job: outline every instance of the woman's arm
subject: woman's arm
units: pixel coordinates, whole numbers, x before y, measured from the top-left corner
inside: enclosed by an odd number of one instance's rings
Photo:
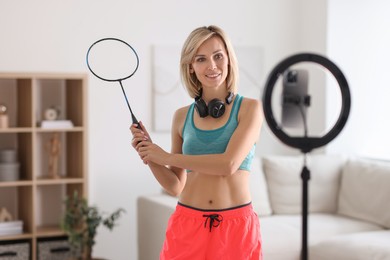
[[[186,181],[186,174],[185,170],[177,167],[171,166],[160,165],[151,161],[147,163],[155,178],[166,191],[170,194],[174,196],[178,196],[183,189]],[[132,144],[135,149],[139,152],[140,146],[139,145],[142,140],[144,144],[152,144],[149,134],[141,121],[140,123],[142,130],[136,128],[136,125],[131,126],[131,131],[133,134],[133,140]],[[171,152],[175,154],[181,153],[181,148],[182,140],[179,134],[178,129],[180,117],[175,116],[172,124],[172,137]],[[144,160],[145,164],[147,162]]]
[[[214,175],[230,175],[236,172],[243,161],[258,139],[263,119],[261,104],[258,100],[250,99],[244,99],[239,114],[239,123],[229,142],[225,152],[221,154],[195,155],[184,155],[181,153],[168,153],[159,147],[151,143],[143,142],[139,143],[139,153],[143,160],[148,162],[153,162],[162,165],[169,165],[181,168]]]

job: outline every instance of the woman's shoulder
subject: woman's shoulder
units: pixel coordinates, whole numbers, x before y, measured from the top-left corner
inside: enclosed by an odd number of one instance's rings
[[[262,105],[261,101],[257,99],[246,97],[242,96],[241,106],[244,108],[249,109],[259,109]]]
[[[186,105],[188,106],[181,107],[176,110],[174,114],[174,118],[177,119],[185,119],[189,109],[191,105]]]
[[[177,109],[174,114],[173,118],[173,122],[172,123],[175,128],[182,128],[186,119],[188,112],[189,109],[191,105],[188,105]]]
[[[240,113],[241,115],[245,115],[249,117],[259,114],[261,114],[262,108],[262,103],[260,100],[252,98],[246,97],[242,97],[241,105],[239,114]]]

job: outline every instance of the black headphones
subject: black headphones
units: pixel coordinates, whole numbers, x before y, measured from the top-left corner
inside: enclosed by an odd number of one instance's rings
[[[222,116],[224,114],[225,110],[225,103],[222,101],[216,98],[211,100],[207,106],[206,103],[202,98],[202,90],[200,90],[200,92],[199,96],[195,97],[195,108],[198,112],[199,116],[203,118],[208,116],[209,115],[213,117],[214,118],[218,118]],[[230,105],[234,97],[234,93],[230,92],[225,98],[226,104]]]

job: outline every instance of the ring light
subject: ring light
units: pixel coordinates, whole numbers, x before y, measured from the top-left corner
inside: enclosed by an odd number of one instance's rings
[[[349,87],[345,77],[339,68],[332,62],[326,58],[317,54],[304,53],[291,56],[281,61],[271,72],[266,82],[263,97],[263,105],[264,115],[269,126],[273,133],[285,144],[292,147],[300,149],[305,155],[304,164],[301,174],[302,184],[302,241],[301,260],[308,260],[308,236],[307,232],[308,226],[308,199],[309,195],[308,188],[308,182],[310,178],[310,171],[306,165],[306,154],[313,149],[326,145],[338,135],[345,125],[349,115],[351,103]],[[278,125],[272,112],[271,99],[274,86],[279,76],[283,74],[289,67],[300,62],[313,62],[321,65],[330,71],[336,79],[340,88],[342,97],[341,111],[337,121],[328,133],[321,137],[307,137],[306,128],[304,137],[292,137],[288,135],[283,131],[282,127]]]
[[[300,149],[305,153],[309,152],[313,149],[326,145],[338,135],[345,125],[349,115],[351,103],[349,87],[346,79],[340,69],[335,64],[325,57],[316,54],[308,53],[304,53],[291,56],[283,60],[278,64],[275,67],[271,72],[266,82],[263,97],[263,107],[265,118],[272,132],[285,144],[292,147]],[[278,78],[287,69],[291,66],[300,62],[312,62],[320,64],[331,72],[336,79],[340,88],[342,97],[342,103],[341,112],[336,123],[328,133],[321,137],[292,137],[286,134],[277,123],[273,114],[271,107],[271,98],[273,89]]]

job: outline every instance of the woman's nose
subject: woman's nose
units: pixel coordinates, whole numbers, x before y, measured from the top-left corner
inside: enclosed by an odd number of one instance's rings
[[[209,65],[208,69],[212,70],[216,69],[216,63],[213,61],[211,61]]]

